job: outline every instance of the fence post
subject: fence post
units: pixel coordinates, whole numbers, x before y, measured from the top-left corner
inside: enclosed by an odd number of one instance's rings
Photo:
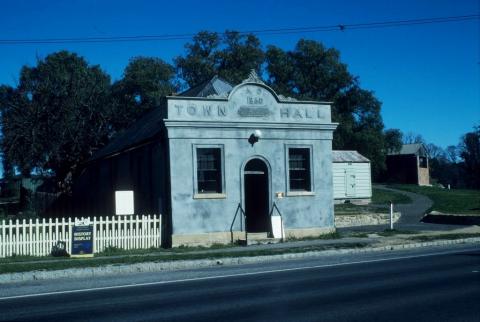
[[[15,220],[15,221],[13,224],[11,220],[10,222],[10,226],[13,232],[14,231],[15,233],[14,238],[14,242],[15,244],[13,248],[16,255],[18,255],[19,251],[18,246],[19,237],[18,230],[18,220]]]
[[[101,253],[102,249],[101,245],[102,233],[103,217],[101,216],[99,216],[98,225],[98,231],[96,226],[95,225],[94,229],[96,232],[96,237],[94,241],[94,242],[96,246],[96,250]]]
[[[93,217],[93,237],[92,235],[93,241],[92,250],[93,254],[97,253],[96,240],[97,224],[96,217]]]
[[[110,231],[111,221],[109,217],[106,217],[105,222],[105,229],[104,234],[105,240],[104,245],[104,249],[110,246],[111,242],[110,235]]]
[[[145,238],[145,219],[144,215],[140,215],[142,216],[141,219],[139,214],[135,215],[136,220],[136,224],[135,241],[136,239],[135,247],[142,248],[144,244]]]
[[[22,224],[24,219],[20,220],[21,219],[16,219],[16,222],[18,234],[18,251],[17,255],[23,255],[23,224]]]
[[[49,255],[51,251],[52,245],[55,243],[53,231],[54,231],[55,224],[52,218],[50,218],[49,221],[49,241],[47,247],[47,251],[46,255]]]
[[[35,250],[34,255],[37,256],[39,255],[40,251],[40,246],[39,239],[40,241],[39,234],[39,219],[37,218],[36,217],[34,226],[35,236]]]
[[[71,217],[69,217],[68,220],[68,236],[67,243],[68,247],[67,247],[69,250],[69,254],[73,253],[72,252],[72,230],[73,230]]]
[[[113,216],[111,219],[111,225],[112,227],[111,232],[111,236],[110,240],[111,242],[111,246],[115,247],[119,247],[118,243],[118,239],[115,237],[117,237],[115,233],[117,231],[117,227],[116,220],[117,222],[117,217]]]
[[[60,241],[61,236],[59,232],[60,232],[59,218],[57,216],[55,219],[55,227],[54,232],[55,230],[55,235],[53,235],[54,246],[57,242]]]
[[[7,244],[7,256],[11,256],[14,251],[13,248],[13,229],[11,219],[9,219],[7,227],[8,228],[9,236],[9,237],[6,244]]]
[[[162,223],[163,218],[162,214],[159,214],[158,221],[158,247],[161,247],[162,245],[162,238],[163,240],[162,232],[163,234]]]
[[[390,202],[390,230],[393,230],[393,202]]]
[[[29,233],[28,237],[29,251],[29,255],[35,256],[34,249],[34,241],[32,228],[33,228],[32,218],[30,218],[29,221],[29,225],[28,229]]]
[[[0,257],[6,257],[6,238],[5,225],[5,220],[2,220],[2,234],[1,238],[0,253]]]

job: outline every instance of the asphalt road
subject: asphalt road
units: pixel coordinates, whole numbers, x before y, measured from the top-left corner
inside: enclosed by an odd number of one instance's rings
[[[368,254],[356,257],[332,257],[303,261],[289,261],[237,267],[221,267],[213,269],[184,272],[151,274],[136,281],[136,285],[122,285],[120,277],[113,282],[105,284],[90,281],[85,283],[98,289],[85,289],[76,281],[75,287],[30,295],[20,290],[33,285],[12,285],[0,292],[0,320],[65,321],[480,321],[480,250],[473,245],[453,248],[415,250],[407,252]],[[50,281],[49,284],[61,284],[67,281]]]

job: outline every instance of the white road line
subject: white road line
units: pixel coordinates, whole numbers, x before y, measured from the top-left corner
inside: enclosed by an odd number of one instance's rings
[[[134,284],[130,284],[92,288],[50,292],[31,294],[12,296],[4,297],[0,297],[0,301],[5,300],[37,297],[53,295],[70,294],[105,290],[120,289],[134,287],[170,284],[195,281],[210,280],[246,276],[250,276],[274,273],[303,270],[335,267],[359,264],[371,263],[405,259],[410,259],[443,255],[454,254],[458,253],[471,252],[472,248],[467,250],[449,251],[423,254],[388,258],[374,259],[372,260],[358,261],[343,263],[327,264],[311,266],[306,266],[290,268],[252,272],[212,276],[201,277],[164,281],[151,282]]]

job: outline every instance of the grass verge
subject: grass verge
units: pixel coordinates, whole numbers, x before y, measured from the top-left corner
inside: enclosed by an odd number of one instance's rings
[[[473,214],[480,215],[480,190],[458,189],[453,189],[449,190],[436,187],[428,187],[412,185],[401,185],[399,184],[390,186],[393,188],[412,192],[424,195],[431,199],[434,203],[431,210],[433,210],[448,214]]]
[[[148,249],[136,249],[126,250],[121,248],[115,247],[108,247],[103,251],[95,255],[97,257],[115,256],[132,255],[145,255],[155,253],[184,253],[189,252],[202,251],[216,249],[226,249],[230,248],[235,247],[235,245],[227,244],[213,244],[210,246],[191,246],[181,245],[178,247],[168,249],[162,248],[158,248],[152,247]]]
[[[359,243],[321,245],[309,246],[298,248],[276,249],[268,249],[237,252],[217,252],[213,254],[208,254],[202,253],[198,254],[186,253],[177,253],[150,255],[115,257],[110,257],[86,259],[75,259],[73,258],[56,262],[51,261],[31,262],[11,262],[7,265],[0,265],[0,274],[31,271],[37,270],[57,270],[73,268],[98,267],[108,265],[121,265],[148,262],[162,262],[184,260],[213,259],[219,259],[229,257],[248,257],[297,253],[303,253],[311,251],[321,251],[334,249],[357,248],[363,248],[369,245],[366,243],[357,242]]]
[[[338,204],[334,206],[335,211],[335,215],[351,215],[371,213],[389,213],[389,206],[391,201],[395,204],[403,204],[412,202],[411,198],[400,193],[379,189],[377,188],[373,188],[372,193],[372,203],[369,205],[358,205],[350,203]]]
[[[393,236],[398,235],[414,234],[418,234],[420,232],[405,230],[398,230],[394,229],[392,230],[390,229],[386,229],[382,232],[376,233],[379,235],[385,237]]]
[[[451,233],[453,234],[432,235],[413,236],[408,238],[410,240],[414,241],[425,242],[439,240],[452,240],[459,239],[476,237],[480,237],[480,233]]]
[[[336,232],[333,232],[325,234],[321,234],[317,236],[312,236],[297,238],[299,237],[289,237],[285,239],[288,241],[298,241],[311,240],[315,240],[322,239],[320,240],[333,239],[338,239],[342,238],[341,234],[339,232],[335,231]]]
[[[349,203],[345,203],[343,204],[338,204],[334,205],[335,216],[336,215],[358,215],[372,213],[388,213],[389,210],[387,206],[381,207],[375,207],[368,205],[357,205]]]
[[[369,237],[369,233],[363,232],[353,232],[355,233],[351,233],[348,237],[363,238],[367,238]]]

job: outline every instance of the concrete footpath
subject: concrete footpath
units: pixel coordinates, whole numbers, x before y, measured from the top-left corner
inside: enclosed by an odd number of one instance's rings
[[[291,259],[303,259],[329,255],[365,253],[371,252],[400,250],[423,247],[452,245],[459,244],[480,244],[480,237],[474,234],[480,234],[480,226],[464,226],[446,231],[416,231],[415,233],[397,234],[390,236],[382,236],[383,229],[369,232],[362,232],[343,230],[341,232],[343,238],[323,240],[323,239],[292,241],[277,244],[230,247],[211,249],[203,249],[155,252],[147,254],[96,257],[94,261],[105,260],[116,258],[143,256],[152,256],[152,261],[130,264],[107,264],[95,267],[72,268],[61,270],[47,270],[0,274],[0,284],[31,281],[36,280],[49,280],[65,278],[85,278],[145,272],[154,272],[203,268],[224,265],[235,265],[268,262]],[[190,260],[172,260],[172,255],[194,255],[205,258]],[[44,262],[52,263],[56,261],[49,260],[47,261],[33,261],[28,263],[37,263]],[[419,241],[419,237],[426,239],[435,239],[431,241]],[[60,259],[56,262],[71,261],[71,259]],[[13,265],[19,263],[3,263],[0,265]],[[161,256],[169,256],[163,260]],[[273,254],[267,254],[271,250]]]

